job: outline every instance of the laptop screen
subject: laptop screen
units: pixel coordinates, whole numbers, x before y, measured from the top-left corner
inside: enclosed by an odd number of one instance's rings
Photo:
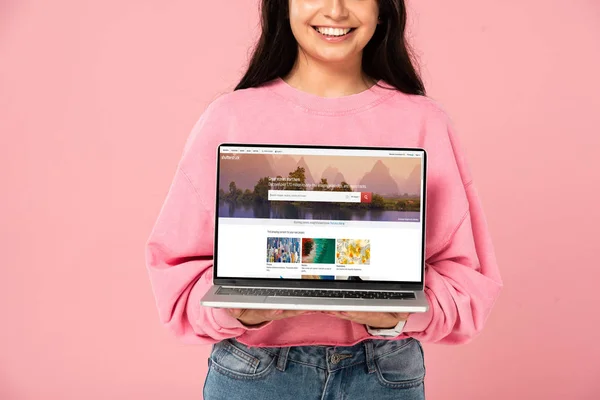
[[[421,282],[424,232],[425,151],[418,149],[395,149],[262,146],[220,145],[218,166],[216,274],[218,278],[304,279],[400,282]]]

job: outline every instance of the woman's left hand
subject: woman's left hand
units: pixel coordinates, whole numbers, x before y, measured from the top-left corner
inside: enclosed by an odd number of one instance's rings
[[[325,314],[352,321],[356,323],[363,324],[375,329],[386,329],[393,328],[401,321],[406,321],[410,314],[408,313],[397,313],[375,312],[342,312],[333,311],[329,312],[324,312]]]

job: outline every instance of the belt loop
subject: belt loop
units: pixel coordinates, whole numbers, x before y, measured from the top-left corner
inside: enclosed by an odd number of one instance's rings
[[[366,361],[369,375],[370,374],[376,372],[375,360],[374,359],[374,351],[373,344],[372,340],[368,340],[363,344],[365,345]]]
[[[277,366],[276,367],[279,371],[284,372],[286,368],[288,356],[289,350],[290,352],[290,347],[281,347],[278,356],[277,362]]]

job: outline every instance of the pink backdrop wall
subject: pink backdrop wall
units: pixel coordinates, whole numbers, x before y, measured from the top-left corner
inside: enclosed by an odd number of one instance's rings
[[[0,0],[0,247],[0,399],[200,399],[209,348],[181,346],[159,325],[143,260],[143,246],[164,197],[189,130],[207,103],[218,93],[229,89],[242,70],[257,24],[255,1],[78,1]],[[430,93],[450,111],[463,138],[487,213],[506,287],[482,337],[464,347],[426,346],[429,399],[600,399],[600,346],[596,339],[600,325],[597,246],[600,127],[600,2],[596,0],[547,1],[432,0],[412,2],[412,31]]]

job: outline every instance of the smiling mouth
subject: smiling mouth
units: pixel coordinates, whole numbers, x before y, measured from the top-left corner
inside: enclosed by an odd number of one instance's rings
[[[342,37],[347,35],[355,30],[357,28],[341,28],[323,27],[313,26],[313,29],[322,35],[328,37]]]

